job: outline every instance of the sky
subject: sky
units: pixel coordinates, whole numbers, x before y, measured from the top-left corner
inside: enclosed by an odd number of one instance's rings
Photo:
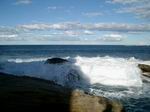
[[[145,45],[150,45],[150,0],[0,0],[0,45],[25,45],[36,44],[41,45],[46,44],[51,45],[55,44],[84,45]]]

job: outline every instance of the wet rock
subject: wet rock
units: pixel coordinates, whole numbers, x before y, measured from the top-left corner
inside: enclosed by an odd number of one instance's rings
[[[74,112],[124,112],[124,109],[121,103],[120,102],[108,100],[108,99],[103,97],[90,95],[89,94],[85,94],[84,91],[80,90],[75,90],[72,92],[71,103],[71,108],[70,108],[71,110],[69,111]]]
[[[67,78],[69,81],[73,81],[76,82],[81,80],[81,77],[77,71],[72,69],[72,71],[71,69],[68,75],[67,74]]]
[[[141,70],[142,71],[142,75],[147,76],[145,77],[150,77],[150,65],[142,64],[138,64],[138,66]]]
[[[144,76],[149,77],[150,77],[150,72],[145,72],[141,74]]]
[[[106,98],[98,96],[91,95],[87,93],[86,93],[82,90],[75,89],[75,90],[61,86],[50,81],[36,78],[23,76],[24,77],[15,76],[8,74],[0,73],[0,103],[1,107],[0,110],[1,112],[8,111],[12,110],[16,112],[26,112],[30,111],[34,112],[38,111],[43,112],[41,111],[59,112],[124,112],[124,108],[123,108],[122,104],[116,101],[112,101]]]
[[[143,72],[150,72],[150,65],[142,64],[138,64],[138,66],[142,71]]]
[[[50,64],[62,64],[66,62],[68,62],[68,60],[60,58],[50,58],[52,59],[47,59],[45,63]]]
[[[80,76],[77,74],[70,73],[67,75],[67,79],[70,81],[76,81],[74,82],[80,81]]]

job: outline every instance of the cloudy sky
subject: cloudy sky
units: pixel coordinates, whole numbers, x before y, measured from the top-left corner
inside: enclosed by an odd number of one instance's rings
[[[150,45],[150,0],[0,0],[0,44],[61,44],[88,44],[111,45]]]

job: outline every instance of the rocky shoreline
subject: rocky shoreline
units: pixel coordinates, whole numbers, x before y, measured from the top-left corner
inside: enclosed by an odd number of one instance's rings
[[[37,78],[30,77],[24,76],[15,76],[10,74],[0,73],[0,107],[1,105],[0,111],[10,111],[12,110],[16,112],[39,111],[50,111],[55,112],[59,111],[68,112],[123,112],[125,111],[122,104],[120,102],[116,101],[112,101],[106,98],[98,96],[94,96],[86,93],[82,90],[76,89],[73,90],[54,83],[54,82]]]
[[[59,85],[52,81],[42,79],[38,78],[23,76],[17,76],[13,74],[0,73],[0,107],[1,105],[0,111],[10,111],[12,110],[16,112],[37,111],[46,111],[59,112],[57,111],[66,112],[123,112],[126,110],[125,109],[121,103],[117,101],[112,100],[99,96],[95,96],[85,92],[83,90],[76,88],[73,89],[69,88]],[[150,65],[140,64],[138,64],[139,69],[140,69],[143,76],[150,77]],[[62,64],[70,61],[67,61],[69,60],[58,58],[53,58],[46,60],[45,64]],[[71,75],[70,73],[71,77],[73,77],[72,73]]]
[[[150,78],[150,65],[142,64],[138,64],[138,66],[141,70],[142,71],[142,75]]]

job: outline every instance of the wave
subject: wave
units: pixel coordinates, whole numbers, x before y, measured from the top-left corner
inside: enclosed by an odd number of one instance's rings
[[[15,59],[8,59],[8,62],[23,63],[26,62],[30,62],[41,61],[45,61],[48,57],[46,58],[37,58],[23,59],[19,58]],[[49,58],[50,58],[51,57],[49,57]]]
[[[7,60],[8,62],[21,63],[36,62],[45,61],[49,58],[53,58],[51,57],[41,57],[39,58],[27,58],[21,59],[23,58],[10,59]],[[64,57],[62,58],[68,59],[70,57]]]
[[[141,86],[142,84],[142,82],[140,76],[140,71],[137,66],[137,63],[134,62],[138,61],[133,58],[129,59],[129,60],[122,58],[114,58],[110,57],[106,56],[108,57],[101,57],[91,58],[87,58],[77,57],[77,61],[78,60],[76,64],[79,66],[84,73],[85,74],[90,78],[91,82],[91,84],[100,83],[100,84],[116,86]]]
[[[138,66],[139,63],[148,64],[150,64],[150,61],[144,61],[136,59],[133,57],[129,58],[109,57],[111,56],[99,57],[84,57],[78,56],[74,57],[62,57],[60,58],[64,58],[68,60],[69,61],[63,64],[46,64],[45,62],[48,58],[52,57],[37,58],[23,59],[19,58],[15,59],[8,59],[8,61],[4,63],[1,63],[0,68],[0,72],[2,72],[14,74],[21,76],[27,76],[36,77],[53,81],[64,86],[75,87],[80,87],[84,89],[85,89],[92,94],[100,95],[103,96],[111,98],[132,97],[136,98],[142,96],[140,95],[144,95],[144,97],[150,96],[150,90],[149,86],[150,82],[146,77],[141,76],[141,72]]]
[[[69,61],[70,62],[59,65],[45,64],[45,60],[48,58],[42,58],[22,59],[9,59],[8,62],[3,65],[1,71],[9,73],[11,73],[19,75],[25,75],[37,77],[45,79],[52,80],[60,84],[64,85],[69,83],[69,84],[73,83],[74,84],[84,83],[92,85],[97,83],[99,84],[115,86],[125,86],[129,87],[130,86],[142,86],[142,80],[140,76],[141,72],[137,66],[137,64],[143,62],[134,58],[134,57],[126,59],[124,58],[116,58],[107,56],[103,57],[82,57],[78,56],[73,58],[69,57],[64,57],[69,60]]]

